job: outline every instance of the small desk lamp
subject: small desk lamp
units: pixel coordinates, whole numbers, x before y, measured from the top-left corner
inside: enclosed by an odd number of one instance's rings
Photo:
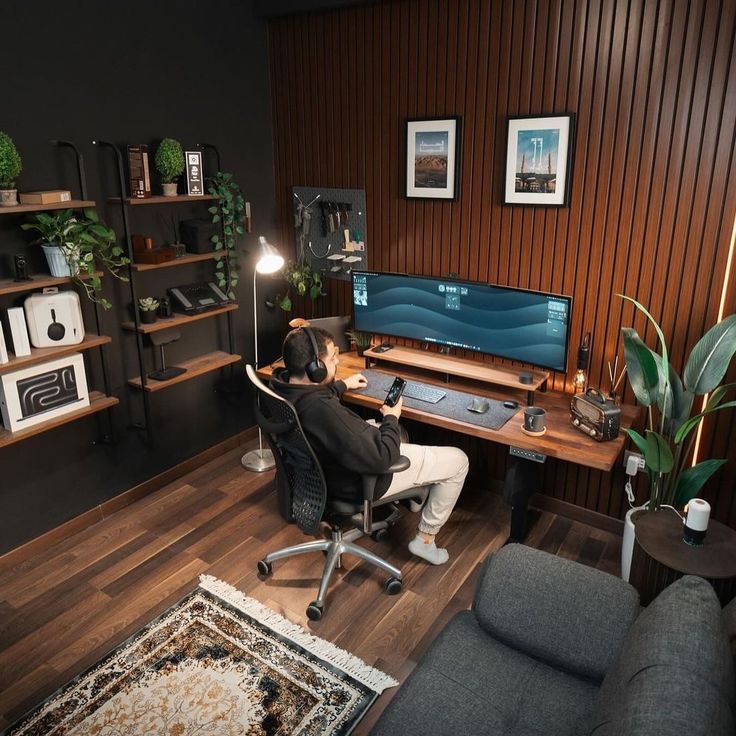
[[[284,260],[275,247],[266,241],[265,237],[259,235],[258,246],[258,259],[254,270],[253,281],[254,342],[254,368],[258,370],[258,350],[257,293],[256,286],[258,273],[265,274],[274,274],[284,266]],[[248,452],[241,459],[241,464],[248,470],[254,472],[262,472],[272,469],[275,465],[273,454],[269,449],[263,450],[261,427],[258,428],[259,443],[259,449]]]

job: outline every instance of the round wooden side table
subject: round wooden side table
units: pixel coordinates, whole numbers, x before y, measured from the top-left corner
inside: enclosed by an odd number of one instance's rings
[[[683,541],[683,522],[670,508],[655,512],[645,513],[637,518],[635,529],[636,538],[631,565],[630,583],[639,591],[642,605],[648,605],[663,589],[682,576],[688,574],[703,577],[713,586],[723,607],[736,595],[736,531],[714,520],[710,520],[703,547],[692,547]]]

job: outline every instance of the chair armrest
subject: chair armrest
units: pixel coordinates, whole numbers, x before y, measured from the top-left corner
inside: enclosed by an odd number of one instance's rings
[[[507,645],[556,667],[600,682],[621,650],[626,633],[640,611],[638,592],[631,585],[607,573],[519,544],[509,544],[487,559],[481,574],[472,609],[480,625],[487,633]]]
[[[365,474],[362,476],[363,500],[372,502],[374,499],[375,489],[379,478],[383,475],[390,475],[408,469],[411,463],[408,457],[401,455],[387,470],[385,474]]]

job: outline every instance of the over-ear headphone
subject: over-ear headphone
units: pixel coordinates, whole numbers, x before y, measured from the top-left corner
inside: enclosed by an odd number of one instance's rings
[[[324,363],[320,358],[316,339],[311,329],[307,326],[300,327],[307,335],[313,350],[313,359],[305,366],[305,372],[310,381],[314,383],[320,383],[327,377],[327,369]]]

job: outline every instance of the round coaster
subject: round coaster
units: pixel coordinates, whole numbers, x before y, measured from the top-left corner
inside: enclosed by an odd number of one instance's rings
[[[527,435],[537,437],[541,436],[545,434],[547,430],[546,426],[539,432],[533,432],[529,430],[526,429],[523,424],[520,427],[523,433]]]

